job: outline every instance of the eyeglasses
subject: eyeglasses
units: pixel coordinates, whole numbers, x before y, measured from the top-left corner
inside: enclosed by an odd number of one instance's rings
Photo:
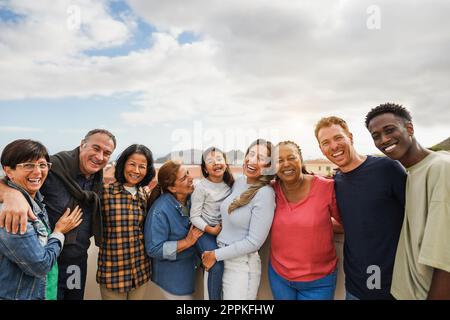
[[[211,165],[215,162],[215,163],[219,163],[219,164],[225,161],[223,157],[217,157],[215,158],[207,158],[205,162],[206,164]]]
[[[51,169],[52,163],[48,162],[44,163],[20,163],[15,166],[22,167],[24,171],[31,172],[37,167],[42,171],[47,171]]]

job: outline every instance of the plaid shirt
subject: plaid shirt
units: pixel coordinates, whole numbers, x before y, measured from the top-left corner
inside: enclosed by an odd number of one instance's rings
[[[98,259],[97,282],[105,286],[109,289],[121,292],[127,292],[140,286],[150,280],[150,261],[145,250],[143,229],[147,212],[146,209],[147,197],[142,188],[138,188],[138,193],[134,196],[124,189],[122,184],[117,182],[105,186],[102,197],[103,233],[103,242],[100,248]]]

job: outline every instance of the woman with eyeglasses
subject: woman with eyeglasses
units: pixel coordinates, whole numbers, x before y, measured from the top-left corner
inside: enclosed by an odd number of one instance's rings
[[[45,146],[35,140],[14,140],[4,148],[1,157],[1,164],[6,175],[6,183],[11,187],[21,192],[27,200],[37,219],[33,221],[28,221],[25,235],[8,233],[4,228],[0,228],[0,299],[17,300],[56,300],[58,276],[57,259],[61,252],[65,239],[64,234],[77,227],[82,221],[81,217],[82,213],[78,206],[71,212],[68,208],[56,224],[52,233],[46,210],[39,190],[47,177],[51,165],[49,156]]]

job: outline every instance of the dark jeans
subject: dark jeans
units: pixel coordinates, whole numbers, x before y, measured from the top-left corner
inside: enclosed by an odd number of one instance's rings
[[[222,300],[222,279],[224,271],[224,266],[223,261],[217,261],[209,271],[208,274],[208,294],[210,300]],[[196,247],[200,254],[206,251],[212,251],[218,248],[216,241],[216,237],[209,234],[205,233],[196,241]]]
[[[355,296],[348,291],[346,289],[346,293],[345,300],[361,300]]]
[[[86,282],[87,270],[87,256],[86,258],[76,259],[68,261],[68,260],[58,262],[59,275],[58,276],[58,300],[83,300]]]

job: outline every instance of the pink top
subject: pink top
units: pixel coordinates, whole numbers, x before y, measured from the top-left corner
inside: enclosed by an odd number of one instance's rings
[[[317,176],[314,176],[308,197],[297,203],[289,203],[286,198],[278,182],[273,185],[276,195],[276,209],[271,231],[271,262],[274,269],[280,276],[290,281],[311,281],[319,279],[333,272],[337,264],[337,258],[334,241],[333,227],[331,217],[335,218],[340,224],[341,222],[336,202],[333,180]]]

